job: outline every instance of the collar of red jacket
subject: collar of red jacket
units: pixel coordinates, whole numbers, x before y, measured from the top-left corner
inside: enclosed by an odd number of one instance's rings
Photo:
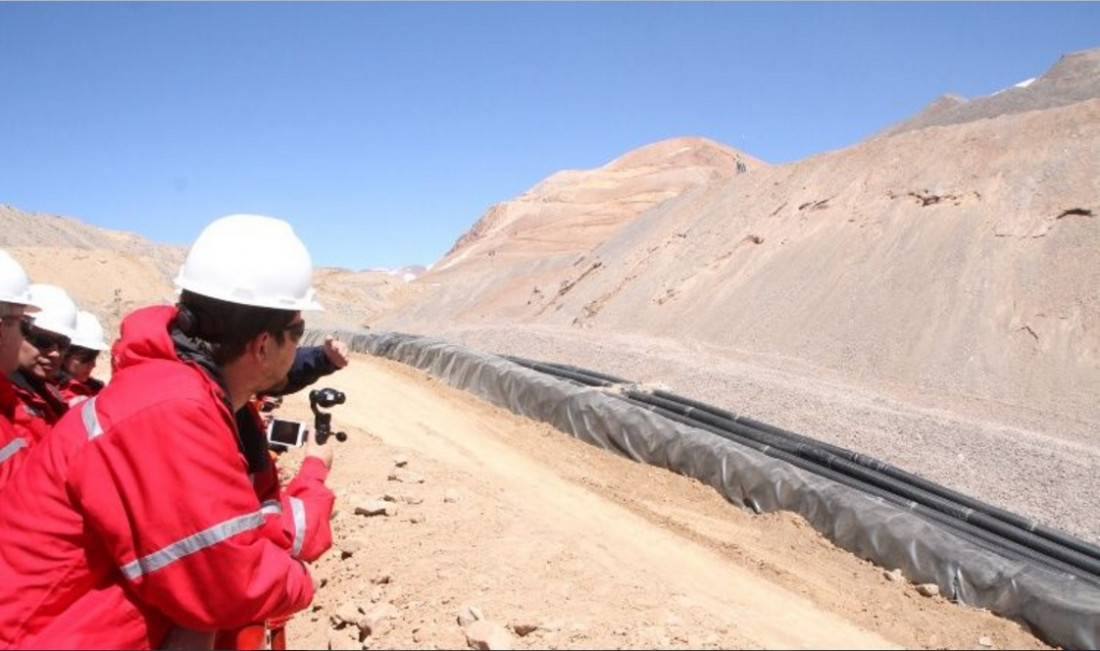
[[[22,402],[37,412],[48,415],[45,419],[51,424],[68,410],[68,406],[60,392],[58,384],[54,381],[41,379],[25,369],[17,368],[8,378],[15,393],[18,401]]]
[[[12,382],[7,376],[0,374],[0,415],[4,416],[9,422],[14,418],[14,414],[18,401],[18,396],[15,388]]]

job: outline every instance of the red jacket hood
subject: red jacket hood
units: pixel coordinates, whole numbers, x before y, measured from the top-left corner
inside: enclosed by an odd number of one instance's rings
[[[159,305],[136,309],[127,315],[120,324],[120,336],[112,348],[112,372],[116,373],[127,367],[150,359],[167,360],[179,360],[168,328],[179,310],[175,306]]]

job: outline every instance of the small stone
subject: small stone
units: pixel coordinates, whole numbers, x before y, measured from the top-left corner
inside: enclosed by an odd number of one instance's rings
[[[424,483],[425,480],[423,476],[416,473],[401,469],[390,472],[388,476],[388,480],[404,483],[417,484]]]
[[[984,647],[993,647],[993,642],[990,636],[983,635],[978,639],[978,644]]]
[[[465,606],[457,610],[457,623],[461,626],[465,627],[474,622],[484,619],[484,616],[481,610],[475,606]]]
[[[511,627],[518,637],[524,637],[534,632],[539,629],[538,624],[527,622],[513,622]]]
[[[468,646],[473,649],[488,650],[512,650],[512,638],[507,629],[497,623],[486,620],[478,620],[467,626],[464,631],[466,636]]]
[[[904,578],[902,571],[899,569],[892,569],[894,570],[884,571],[884,575],[886,579],[892,582],[901,582]]]
[[[356,515],[371,516],[381,515],[390,516],[396,515],[397,511],[396,507],[391,503],[381,500],[372,500],[356,506],[354,511]]]
[[[400,617],[400,610],[388,602],[381,602],[370,607],[367,612],[356,622],[363,636],[376,636],[387,626],[389,621]]]
[[[458,493],[454,488],[450,488],[445,491],[443,499],[444,503],[451,503],[458,502],[460,498]]]
[[[939,586],[933,583],[927,583],[923,584],[916,585],[917,592],[924,596],[929,597],[938,595],[940,592]]]
[[[348,537],[344,536],[339,538],[338,548],[340,552],[341,559],[346,559],[352,556],[363,548],[363,543],[360,539],[353,537]]]
[[[377,585],[388,584],[392,582],[392,577],[389,573],[381,572],[370,579],[371,583]]]
[[[347,602],[340,606],[332,616],[331,621],[334,626],[341,628],[346,624],[357,622],[361,615],[358,607],[355,603]]]

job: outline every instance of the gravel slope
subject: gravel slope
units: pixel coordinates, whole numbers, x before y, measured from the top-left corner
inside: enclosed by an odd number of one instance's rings
[[[990,403],[964,397],[922,394],[896,387],[869,387],[793,360],[760,360],[736,351],[692,348],[691,344],[625,335],[610,335],[572,329],[527,326],[503,328],[485,327],[427,333],[479,350],[568,364],[648,384],[879,459],[953,489],[1096,544],[1100,544],[1100,496],[1095,489],[1100,470],[1100,449],[1088,439],[1093,426],[1029,410],[1025,406]]]

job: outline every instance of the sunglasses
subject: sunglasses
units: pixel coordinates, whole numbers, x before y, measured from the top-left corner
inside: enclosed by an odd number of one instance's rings
[[[16,315],[5,314],[5,315],[0,316],[0,322],[4,325],[19,325],[21,329],[32,327],[34,324],[34,317],[28,314]]]
[[[21,324],[21,330],[25,340],[37,349],[42,353],[48,352],[55,347],[60,351],[64,351],[70,346],[71,342],[70,338],[65,336],[51,333],[33,326],[33,321],[29,324],[25,319]]]
[[[73,345],[69,349],[66,354],[67,358],[74,359],[79,362],[87,364],[96,361],[100,351],[85,348]]]
[[[290,337],[294,342],[298,342],[303,337],[306,327],[304,320],[300,320],[283,328],[282,331],[288,333]]]

